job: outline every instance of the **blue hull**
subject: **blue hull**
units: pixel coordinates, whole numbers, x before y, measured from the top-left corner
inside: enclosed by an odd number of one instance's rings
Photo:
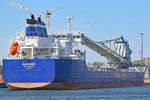
[[[5,83],[28,83],[45,82],[52,82],[54,80],[55,76],[55,60],[51,59],[47,60],[40,59],[36,60],[3,60],[3,76]]]
[[[87,88],[91,86],[90,83],[91,84],[95,83],[97,85],[94,85],[98,87],[101,85],[106,84],[108,83],[110,87],[114,84],[118,84],[118,86],[124,86],[128,84],[132,84],[132,86],[137,85],[143,85],[144,72],[123,72],[107,71],[103,71],[89,70],[86,65],[85,61],[81,60],[61,59],[36,59],[32,60],[3,60],[3,69],[4,79],[6,83],[37,83],[52,82],[57,85],[58,83],[60,86],[60,88],[63,87],[64,82],[66,84],[70,84],[65,86],[71,86],[72,84],[76,84],[74,85],[77,89],[78,86],[82,88],[82,86],[81,84],[89,84],[89,85],[87,85]],[[55,89],[58,86],[54,86]]]
[[[144,73],[142,72],[123,72],[107,71],[103,71],[89,70],[87,66],[86,67],[86,62],[81,60],[73,60],[63,59],[59,59],[55,61],[55,67],[56,71],[55,72],[55,82],[126,82],[126,81],[130,82],[139,81],[143,81],[144,75]]]

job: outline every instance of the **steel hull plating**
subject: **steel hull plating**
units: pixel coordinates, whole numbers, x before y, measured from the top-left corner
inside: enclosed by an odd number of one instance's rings
[[[74,89],[93,88],[113,87],[124,86],[138,86],[143,85],[143,82],[144,72],[123,72],[109,71],[105,71],[89,70],[86,65],[85,61],[80,60],[62,59],[42,59],[38,60],[34,59],[36,60],[31,60],[30,63],[35,63],[35,64],[34,68],[30,69],[26,69],[23,65],[22,67],[22,61],[26,62],[24,63],[29,63],[28,61],[24,60],[13,60],[15,61],[5,60],[3,61],[4,71],[4,79],[10,89],[37,89],[35,88],[44,89]],[[23,64],[26,65],[28,64]],[[41,67],[44,66],[46,67]]]
[[[135,86],[142,86],[143,84],[143,82],[105,82],[91,83],[83,83],[77,82],[79,83],[53,83],[50,85],[46,87],[43,88],[50,89],[55,89],[53,90],[58,89],[58,90],[63,89],[68,89],[66,90],[73,89],[84,89],[99,88],[103,88],[116,87],[120,87]]]
[[[55,79],[53,83],[51,84],[49,88],[52,89],[76,89],[93,88],[97,88],[112,87],[129,86],[139,86],[143,85],[144,72],[125,72],[107,71],[103,71],[91,70],[87,68],[85,61],[79,60],[73,60],[59,59],[55,61]]]
[[[35,59],[33,60],[4,60],[3,63],[3,75],[5,82],[7,85],[7,86],[12,88],[13,86],[13,89],[18,88],[27,89],[38,88],[46,86],[50,84],[54,80],[55,76],[55,61],[52,59]]]

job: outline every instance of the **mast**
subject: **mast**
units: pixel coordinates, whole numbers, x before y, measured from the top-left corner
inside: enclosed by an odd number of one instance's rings
[[[48,11],[47,10],[46,17],[46,25],[47,31],[49,34],[50,30],[50,19],[51,13]]]
[[[143,59],[143,37],[144,33],[140,33],[141,37],[141,60],[142,66],[144,64]]]
[[[69,16],[67,17],[68,21],[68,30],[67,30],[69,34],[71,30],[71,23],[70,25],[71,19],[73,17]]]

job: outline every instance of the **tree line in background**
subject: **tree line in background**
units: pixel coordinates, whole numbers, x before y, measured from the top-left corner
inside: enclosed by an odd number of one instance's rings
[[[104,62],[100,62],[97,61],[93,62],[88,62],[88,65],[93,65],[95,67],[100,66],[104,66],[106,64]]]

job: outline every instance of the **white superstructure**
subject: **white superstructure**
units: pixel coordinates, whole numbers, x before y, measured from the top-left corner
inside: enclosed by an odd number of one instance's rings
[[[131,59],[131,51],[128,43],[122,36],[116,39],[97,42],[96,42],[92,40],[86,36],[81,32],[76,32],[72,33],[71,31],[70,24],[71,17],[68,17],[68,32],[55,32],[47,33],[47,29],[50,25],[49,24],[48,19],[51,14],[47,11],[46,24],[47,22],[46,26],[43,21],[42,23],[40,16],[37,21],[32,14],[31,19],[27,19],[27,23],[26,30],[27,31],[19,33],[14,40],[15,41],[19,44],[19,48],[17,54],[16,52],[17,59],[70,59],[85,60],[86,58],[86,52],[82,50],[74,48],[74,45],[79,43],[85,45],[93,50],[102,56],[103,56],[108,60],[108,64],[112,67],[116,68],[117,67],[123,67],[127,68],[131,66],[132,66]],[[109,43],[107,42],[114,42],[113,49],[105,44]]]

